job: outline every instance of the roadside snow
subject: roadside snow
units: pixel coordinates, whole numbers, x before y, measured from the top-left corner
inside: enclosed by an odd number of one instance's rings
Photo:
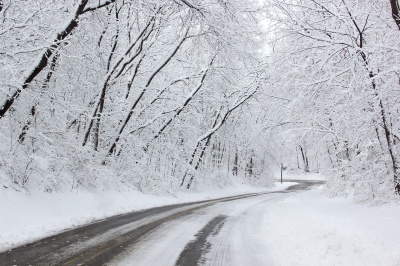
[[[400,217],[400,206],[391,206],[369,207],[355,204],[349,199],[331,199],[324,196],[320,188],[304,192],[267,194],[238,200],[219,203],[165,224],[153,232],[136,245],[134,249],[112,263],[112,265],[154,265],[162,263],[162,265],[174,265],[186,244],[195,239],[195,235],[212,219],[217,216],[225,216],[226,220],[220,230],[209,235],[207,239],[208,244],[202,247],[206,251],[200,261],[200,265],[211,266],[239,266],[243,265],[260,266],[266,265],[289,266],[295,265],[308,266],[381,266],[400,265],[400,248],[398,224]]]
[[[175,195],[165,196],[159,196],[142,193],[138,191],[124,192],[114,191],[102,191],[59,193],[53,193],[33,192],[29,195],[12,191],[4,190],[0,190],[0,251],[4,251],[14,247],[20,245],[48,236],[52,235],[67,229],[76,227],[112,216],[129,212],[160,206],[211,199],[249,193],[282,190],[295,183],[277,184],[272,188],[256,188],[240,184],[228,188],[211,190],[205,193],[186,193],[182,192]]]
[[[283,173],[283,181],[298,180],[316,180],[320,181],[321,180],[325,180],[325,177],[319,173],[293,173],[285,171]],[[274,175],[277,180],[280,180],[280,172],[278,172]]]
[[[265,208],[263,232],[267,250],[269,254],[273,254],[273,265],[347,265],[351,266],[360,265],[400,265],[400,232],[399,228],[400,214],[400,206],[387,206],[371,207],[353,204],[350,199],[330,199],[323,195],[320,189],[290,195],[279,202],[272,204]]]
[[[198,265],[231,266],[246,266],[271,265],[264,259],[258,263],[257,256],[257,251],[261,251],[265,257],[266,253],[262,243],[256,241],[263,237],[259,234],[262,223],[262,219],[257,219],[263,215],[263,210],[269,203],[286,196],[286,193],[277,193],[275,194],[268,194],[231,201],[221,202],[202,209],[186,216],[176,219],[161,226],[146,236],[143,240],[136,244],[134,250],[128,250],[110,263],[110,265],[127,266],[133,265],[138,266],[161,265],[166,266],[175,265],[181,253],[187,246],[189,242],[196,240],[200,231],[214,218],[218,216],[225,216],[226,220],[218,233],[214,232],[209,235],[207,239],[207,244],[201,247],[197,246],[198,252],[205,252],[200,260],[204,262]],[[188,264],[192,264],[196,261],[194,261]]]
[[[227,219],[220,232],[208,239],[211,249],[204,257],[204,265],[295,265],[320,266],[341,265],[345,266],[400,265],[400,231],[397,224],[400,219],[400,206],[386,206],[370,207],[352,203],[351,199],[341,198],[330,199],[324,196],[321,188],[294,193],[265,194],[261,196],[219,203],[161,226],[141,244],[137,250],[120,261],[122,263],[135,261],[135,266],[140,261],[147,266],[161,258],[173,265],[183,248],[208,221],[218,215],[225,215]],[[20,193],[5,191],[0,191],[0,249],[5,250],[55,233],[114,215],[157,206],[194,201],[247,193],[266,191],[266,189],[238,185],[227,190],[216,190],[205,193],[180,193],[174,196],[157,196],[134,192],[129,193],[96,191],[83,193],[54,193],[50,194],[34,193],[29,196]],[[277,184],[271,191],[281,190],[294,183]]]

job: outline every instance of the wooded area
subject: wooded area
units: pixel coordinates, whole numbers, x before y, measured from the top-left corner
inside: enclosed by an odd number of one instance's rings
[[[395,194],[400,192],[399,115],[399,91],[400,27],[398,0],[245,0],[148,0],[32,0],[22,1],[0,0],[0,181],[4,188],[25,191],[35,188],[48,192],[96,187],[107,189],[137,189],[154,193],[163,193],[183,189],[200,190],[215,186],[224,186],[232,182],[266,185],[273,183],[273,171],[284,165],[289,171],[322,172],[328,177],[327,192],[331,195],[354,195],[358,201],[386,202],[398,198]]]

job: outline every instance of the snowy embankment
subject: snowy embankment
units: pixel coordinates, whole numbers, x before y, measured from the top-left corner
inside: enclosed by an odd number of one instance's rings
[[[318,173],[306,173],[308,174],[300,173],[289,173],[285,171],[284,171],[282,176],[283,180],[283,181],[300,180],[319,180],[325,180],[325,177],[322,175]],[[278,172],[274,175],[277,180],[280,180],[280,173]]]
[[[220,203],[201,210],[201,212],[186,216],[160,227],[149,235],[130,253],[112,265],[155,265],[161,261],[166,265],[174,265],[183,250],[187,250],[188,244],[196,242],[203,235],[198,232],[207,228],[212,218],[225,217],[222,226],[207,237],[207,243],[201,247],[204,252],[200,260],[202,265],[219,265],[240,266],[244,265],[259,266],[269,265],[286,266],[300,265],[305,266],[378,266],[400,265],[400,248],[398,224],[400,217],[400,206],[380,206],[371,207],[354,204],[351,199],[338,198],[332,199],[323,195],[321,187],[306,191],[287,193],[271,194]]]
[[[358,265],[400,265],[400,232],[399,228],[400,214],[400,206],[376,206],[372,207],[354,204],[351,199],[341,198],[330,199],[324,196],[321,189],[292,194],[281,201],[272,204],[265,209],[263,232],[269,254],[273,254],[273,265],[347,265],[351,266]]]
[[[205,200],[249,193],[254,193],[268,191],[282,190],[295,183],[285,183],[283,184],[277,184],[272,188],[257,188],[239,184],[226,188],[217,189],[206,192],[199,192],[187,193],[181,192],[174,195],[164,196],[145,194],[138,191],[123,192],[115,191],[92,191],[90,192],[78,191],[59,193],[53,193],[33,192],[29,195],[13,191],[4,190],[0,190],[0,251],[1,251],[51,235],[67,229],[76,227],[109,217],[134,211],[173,204]]]

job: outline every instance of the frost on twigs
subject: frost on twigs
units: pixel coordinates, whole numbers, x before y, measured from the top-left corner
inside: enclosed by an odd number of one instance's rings
[[[229,186],[235,180],[240,183],[269,185],[272,177],[267,171],[273,163],[272,158],[265,157],[264,151],[268,149],[268,140],[254,141],[257,134],[264,134],[261,127],[253,128],[252,124],[263,123],[254,114],[261,110],[257,103],[255,91],[259,91],[263,69],[260,65],[262,44],[260,37],[262,33],[258,24],[264,7],[257,1],[229,1],[229,3],[213,0],[205,4],[201,1],[133,1],[128,3],[122,0],[86,1],[54,1],[45,5],[40,1],[8,1],[0,12],[2,27],[0,31],[0,101],[5,107],[0,115],[0,170],[3,187],[24,191],[40,190],[49,193],[97,189],[122,191],[136,190],[159,194],[173,194],[180,190],[206,190],[214,184],[220,187]],[[190,179],[182,180],[188,172]],[[206,139],[198,140],[206,134]]]

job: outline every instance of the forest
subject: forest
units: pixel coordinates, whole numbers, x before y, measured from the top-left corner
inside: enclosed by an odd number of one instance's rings
[[[398,200],[400,189],[400,41],[400,10],[397,0],[78,0],[0,0],[0,181],[2,190],[13,190],[25,193],[36,189],[46,193],[97,188],[104,190],[137,190],[147,193],[162,194],[180,191],[201,191],[213,187],[224,187],[236,182],[259,186],[270,186],[274,181],[274,173],[285,167],[287,172],[323,173],[327,179],[325,191],[328,196],[353,196],[355,201],[379,204]]]

